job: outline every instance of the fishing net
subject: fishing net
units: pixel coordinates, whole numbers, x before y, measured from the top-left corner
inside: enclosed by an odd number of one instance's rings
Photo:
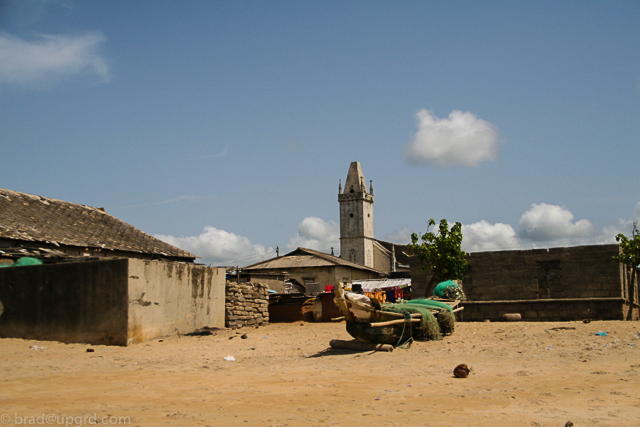
[[[416,332],[415,339],[438,340],[442,339],[443,334],[446,335],[453,332],[455,320],[450,307],[446,304],[438,301],[423,299],[417,299],[406,302],[391,304],[383,304],[382,306],[385,311],[390,311],[404,314],[406,319],[410,319],[410,314],[414,313],[418,313],[422,315],[422,319],[419,325],[415,328]],[[438,318],[433,314],[431,310],[438,310]]]
[[[448,310],[441,310],[437,318],[438,324],[441,331],[443,335],[449,335],[453,333],[455,328],[455,318],[453,313]]]
[[[440,298],[455,300],[465,300],[466,296],[461,288],[453,280],[447,280],[449,281],[442,282],[437,285],[433,292],[433,295]]]

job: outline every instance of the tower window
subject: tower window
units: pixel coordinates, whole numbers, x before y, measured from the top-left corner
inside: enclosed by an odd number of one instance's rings
[[[352,219],[354,215],[355,214],[351,213],[349,215]]]

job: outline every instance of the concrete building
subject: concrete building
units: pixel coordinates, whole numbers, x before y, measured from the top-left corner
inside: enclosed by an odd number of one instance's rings
[[[269,288],[279,293],[286,293],[285,288],[287,282],[291,283],[303,293],[310,294],[324,291],[326,285],[336,286],[341,285],[350,285],[354,279],[369,279],[385,277],[385,272],[348,261],[338,257],[310,249],[302,248],[297,249],[285,255],[267,260],[244,267],[242,271],[256,280],[261,276],[266,278],[268,276],[274,278],[269,283]],[[279,283],[274,282],[278,277],[285,280]]]
[[[190,332],[203,327],[225,327],[225,269],[206,267],[192,263],[196,256],[152,237],[97,208],[6,190],[0,190],[0,261],[4,266],[0,271],[0,337],[51,340],[97,344],[127,345],[164,335]],[[12,266],[15,260],[24,256],[36,257],[44,261],[44,265]]]

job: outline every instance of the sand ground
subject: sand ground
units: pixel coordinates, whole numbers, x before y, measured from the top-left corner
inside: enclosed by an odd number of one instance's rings
[[[214,335],[198,337],[178,336],[163,337],[125,348],[15,339],[0,339],[0,420],[4,424],[77,425],[188,426],[561,426],[571,420],[575,426],[640,426],[640,322],[457,323],[455,333],[441,341],[417,342],[408,349],[397,349],[392,352],[359,352],[329,349],[330,339],[351,339],[342,323],[297,323],[217,331]],[[452,369],[463,362],[473,369],[468,379],[453,378]],[[606,338],[594,334],[599,331],[607,331]],[[232,355],[236,361],[223,360]]]

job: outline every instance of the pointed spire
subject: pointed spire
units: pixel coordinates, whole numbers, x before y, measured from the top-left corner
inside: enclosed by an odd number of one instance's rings
[[[342,189],[341,178],[339,181],[339,194],[342,194]]]
[[[351,162],[344,188],[344,193],[357,193],[366,192],[364,184],[364,179],[362,171],[359,162]]]

